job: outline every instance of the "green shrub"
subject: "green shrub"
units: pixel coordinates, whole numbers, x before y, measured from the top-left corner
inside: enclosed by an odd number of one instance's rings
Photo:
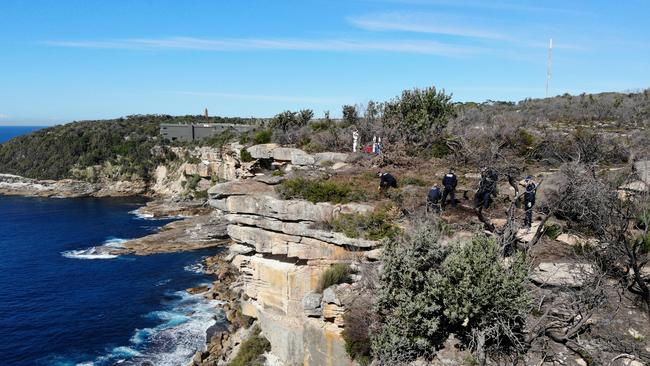
[[[272,137],[272,131],[270,130],[263,130],[256,132],[253,137],[252,140],[254,144],[265,144],[270,142]]]
[[[317,291],[321,292],[330,286],[350,281],[349,280],[349,276],[351,272],[350,268],[348,264],[338,263],[331,266],[324,272],[320,276],[318,284]]]
[[[562,227],[558,224],[546,224],[544,228],[544,236],[552,240],[555,240],[562,232]]]
[[[200,191],[196,191],[193,198],[203,200],[207,200],[208,196],[208,191],[206,190],[202,190]]]
[[[310,180],[302,178],[287,179],[279,185],[276,189],[283,199],[304,199],[314,203],[321,202],[344,203],[355,201],[365,201],[367,198],[364,192],[360,190],[348,183],[341,183],[325,180]]]
[[[590,243],[586,242],[579,242],[572,246],[573,253],[577,256],[584,256],[588,255],[593,252],[594,248],[593,247]]]
[[[372,360],[370,337],[368,326],[368,321],[372,316],[372,308],[371,299],[366,295],[361,297],[357,297],[353,303],[346,306],[346,310],[343,316],[344,322],[344,328],[342,334],[345,344],[346,353],[354,360],[363,366],[369,365]]]
[[[260,335],[261,329],[256,325],[251,336],[242,342],[237,354],[227,366],[261,366],[264,364],[264,360],[259,356],[271,350],[271,346],[268,340]]]
[[[342,233],[351,238],[362,238],[370,240],[379,240],[383,238],[393,238],[401,234],[402,230],[390,222],[388,211],[395,206],[376,208],[373,212],[366,214],[355,213],[351,214],[341,214],[330,223],[333,230]]]
[[[240,157],[242,162],[250,162],[254,160],[255,160],[250,153],[249,151],[244,148],[243,147],[240,151]]]
[[[415,177],[406,177],[401,180],[402,185],[407,185],[424,186],[428,186],[427,182],[419,178]]]
[[[249,134],[248,132],[244,132],[240,134],[239,138],[239,142],[242,146],[243,145],[247,144],[250,140],[251,139]]]
[[[440,286],[440,294],[444,300],[444,314],[454,334],[467,345],[471,345],[470,340],[474,332],[486,331],[486,348],[492,348],[492,351],[508,353],[514,352],[522,340],[524,324],[530,305],[531,297],[525,285],[528,277],[527,264],[523,253],[518,254],[510,266],[504,265],[500,257],[500,248],[495,240],[480,233],[469,242],[455,247],[443,263],[442,270],[443,279]]]
[[[197,187],[198,183],[201,179],[201,177],[197,174],[193,174],[195,175],[190,176],[185,185],[185,189],[188,191],[196,190],[194,189]]]
[[[331,120],[328,120],[324,119],[326,120],[321,120],[315,121],[310,124],[310,128],[315,132],[322,131],[324,131],[329,129],[334,126]]]
[[[310,142],[303,146],[303,150],[308,153],[316,153],[328,151],[326,147],[320,144],[314,142]]]
[[[441,235],[436,228],[428,225],[420,225],[412,232],[391,240],[386,240],[383,250],[383,267],[377,286],[377,298],[375,308],[379,329],[371,334],[373,355],[385,364],[396,364],[406,357],[414,359],[421,355],[428,355],[442,345],[447,337],[449,331],[443,317],[444,304],[439,289],[441,278],[440,269],[449,249],[439,243]]]
[[[529,310],[531,297],[525,285],[528,277],[527,266],[524,255],[517,256],[511,265],[504,264],[500,257],[498,244],[492,239],[481,234],[476,236],[469,242],[450,247],[440,245],[441,232],[436,226],[420,225],[414,232],[386,242],[383,252],[383,270],[379,277],[378,296],[375,307],[380,329],[371,335],[374,357],[386,363],[397,360],[406,361],[405,357],[412,359],[422,357],[430,359],[445,341],[450,333],[454,333],[464,347],[473,348],[472,338],[481,332],[486,336],[485,348],[488,353],[512,354],[523,350],[516,347],[522,343],[524,321]]]
[[[435,157],[436,158],[443,158],[447,156],[452,153],[452,151],[447,144],[445,140],[437,140],[432,144],[431,149],[431,156]]]
[[[283,171],[279,169],[272,171],[272,176],[280,176],[280,177],[285,175],[284,171]]]

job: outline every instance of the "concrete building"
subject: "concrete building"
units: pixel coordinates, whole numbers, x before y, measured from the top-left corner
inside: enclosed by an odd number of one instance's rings
[[[256,127],[252,125],[236,124],[213,123],[211,124],[161,124],[160,131],[162,137],[171,141],[179,141],[186,142],[204,139],[216,135],[229,129],[231,129],[237,132],[244,132],[252,130]]]

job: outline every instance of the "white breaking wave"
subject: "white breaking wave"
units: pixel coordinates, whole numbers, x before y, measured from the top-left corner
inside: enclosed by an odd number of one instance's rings
[[[116,255],[101,251],[96,247],[92,247],[84,250],[75,250],[65,251],[61,253],[64,257],[68,258],[77,259],[113,259],[119,257]]]
[[[219,321],[223,321],[223,313],[215,306],[218,302],[205,299],[200,295],[191,295],[184,291],[174,292],[178,298],[170,309],[151,312],[145,316],[161,323],[153,328],[136,329],[130,340],[131,345],[113,348],[107,355],[99,357],[91,364],[96,365],[115,365],[115,364],[132,366],[141,365],[146,361],[157,366],[175,366],[188,364],[196,351],[205,349],[208,329]]]
[[[130,211],[129,213],[135,216],[137,217],[135,218],[146,220],[154,220],[156,219],[153,214],[149,213],[143,213],[138,210],[140,209],[135,209],[137,210]]]
[[[207,256],[204,256],[194,263],[184,266],[184,270],[188,272],[191,272],[199,274],[204,274],[207,272],[207,268],[205,264],[205,259],[206,261]]]
[[[65,251],[61,253],[63,257],[75,259],[113,259],[118,257],[118,255],[112,254],[110,253],[111,249],[123,248],[123,243],[127,241],[127,239],[117,238],[113,237],[109,237],[101,246],[94,246],[86,249],[74,250]]]

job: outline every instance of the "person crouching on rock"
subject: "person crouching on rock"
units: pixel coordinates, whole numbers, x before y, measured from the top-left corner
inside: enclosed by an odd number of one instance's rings
[[[441,192],[440,189],[436,183],[430,190],[427,197],[427,202],[426,211],[432,210],[434,212],[440,212],[440,201],[441,197],[443,197]]]
[[[389,188],[397,188],[397,181],[395,177],[388,173],[380,172],[378,172],[377,175],[378,176],[380,180],[379,189],[380,192],[384,192]]]

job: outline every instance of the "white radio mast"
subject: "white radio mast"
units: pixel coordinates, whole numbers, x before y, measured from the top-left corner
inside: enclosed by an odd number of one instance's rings
[[[552,37],[549,42],[548,56],[547,63],[547,71],[546,80],[545,93],[545,97],[548,98],[548,93],[549,83],[551,78],[552,72],[552,52],[553,42]]]

